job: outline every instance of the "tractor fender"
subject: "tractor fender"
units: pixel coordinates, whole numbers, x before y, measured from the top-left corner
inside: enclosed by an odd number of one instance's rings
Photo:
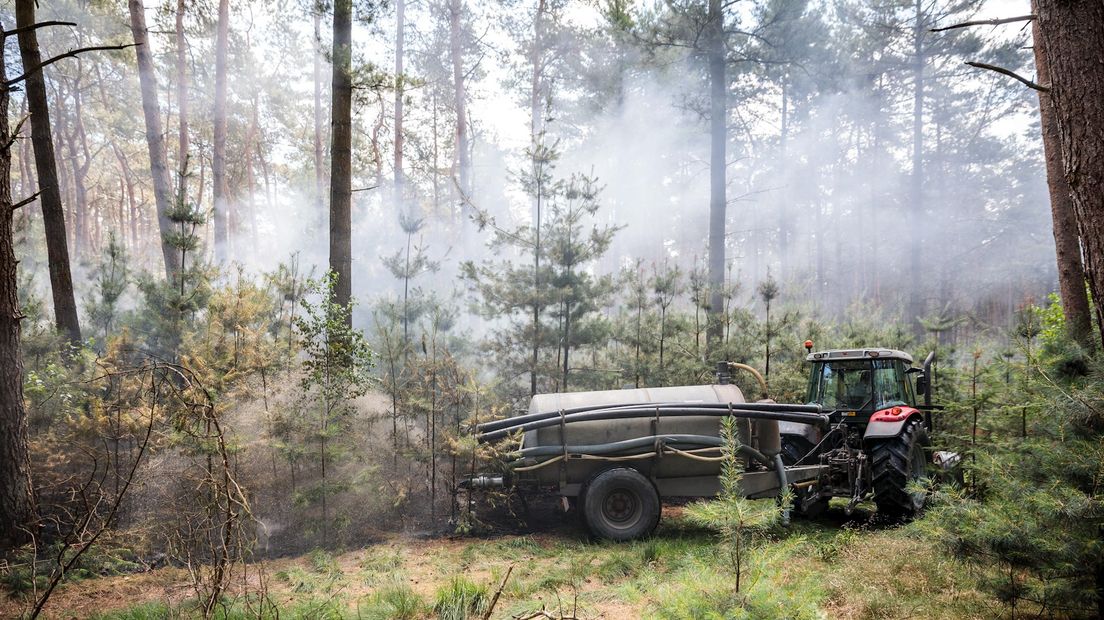
[[[878,411],[872,415],[864,433],[863,440],[892,438],[900,435],[910,421],[914,419],[922,419],[922,414],[915,408],[902,406],[889,408]]]

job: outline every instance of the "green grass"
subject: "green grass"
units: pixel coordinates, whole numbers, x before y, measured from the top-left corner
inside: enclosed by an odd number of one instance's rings
[[[421,617],[427,608],[425,601],[406,584],[401,582],[396,582],[378,590],[357,606],[356,617],[368,620],[414,620]]]
[[[489,602],[490,596],[488,585],[482,584],[476,584],[462,575],[453,575],[446,584],[438,589],[435,597],[434,610],[439,620],[467,620],[472,617],[479,617]]]
[[[734,575],[719,554],[714,535],[679,518],[669,518],[650,540],[619,544],[587,541],[577,532],[474,541],[460,547],[443,545],[431,555],[420,555],[417,564],[405,564],[402,544],[367,549],[356,570],[344,575],[340,567],[350,565],[348,560],[321,551],[309,554],[298,564],[272,575],[271,588],[282,592],[279,618],[348,618],[416,620],[466,620],[479,617],[509,566],[514,567],[493,615],[499,619],[541,610],[570,612],[577,604],[579,617],[597,617],[613,605],[644,618],[792,619],[847,618],[980,618],[1008,613],[995,599],[982,593],[978,586],[987,569],[951,559],[923,535],[923,523],[893,528],[799,520],[756,541],[750,549],[751,559],[739,592],[734,591]],[[176,616],[193,617],[186,603],[173,608],[150,602],[120,612],[98,616],[99,620],[138,620]],[[244,605],[235,600],[225,618],[246,617]],[[412,588],[414,578],[420,580],[422,596]]]

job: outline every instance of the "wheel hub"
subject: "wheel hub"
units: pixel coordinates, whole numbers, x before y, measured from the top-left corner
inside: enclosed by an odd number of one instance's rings
[[[630,520],[634,515],[637,509],[637,502],[634,494],[626,490],[619,489],[612,492],[607,496],[603,506],[603,511],[606,517],[612,521],[620,523]]]

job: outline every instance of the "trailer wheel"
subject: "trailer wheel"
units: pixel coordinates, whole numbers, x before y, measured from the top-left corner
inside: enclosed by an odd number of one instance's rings
[[[644,537],[656,527],[660,516],[660,500],[657,492],[650,480],[634,469],[628,468],[615,468],[601,472],[587,485],[582,504],[583,516],[588,527],[595,536],[617,541],[624,541]]]
[[[907,423],[904,430],[897,437],[879,441],[870,447],[874,496],[878,512],[895,519],[910,518],[923,508],[927,494],[926,490],[915,488],[915,483],[927,481],[927,475],[924,448],[930,441],[921,420],[917,418]]]

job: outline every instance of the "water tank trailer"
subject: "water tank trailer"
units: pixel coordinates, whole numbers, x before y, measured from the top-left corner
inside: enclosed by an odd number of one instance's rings
[[[810,394],[806,404],[779,404],[766,398],[766,384],[758,373],[743,364],[719,363],[716,384],[535,395],[527,413],[477,426],[479,442],[519,441],[505,473],[474,476],[463,484],[469,488],[506,485],[553,492],[575,503],[593,535],[614,540],[630,540],[648,535],[659,522],[663,497],[713,497],[719,492],[722,457],[721,420],[727,416],[737,420],[738,458],[744,469],[740,488],[747,498],[777,497],[786,486],[794,489],[797,511],[812,513],[822,509],[831,497],[849,497],[848,509],[872,494],[880,510],[901,518],[921,508],[924,494],[916,492],[914,482],[926,478],[925,450],[930,426],[930,370],[933,357],[929,356],[923,368],[913,368],[907,354],[887,349],[811,352]],[[755,373],[765,398],[749,403],[739,388],[730,383],[731,372],[739,368]],[[925,394],[925,404],[915,402],[916,392]],[[941,462],[950,462],[945,453],[939,453]],[[916,375],[915,391],[909,375]]]

